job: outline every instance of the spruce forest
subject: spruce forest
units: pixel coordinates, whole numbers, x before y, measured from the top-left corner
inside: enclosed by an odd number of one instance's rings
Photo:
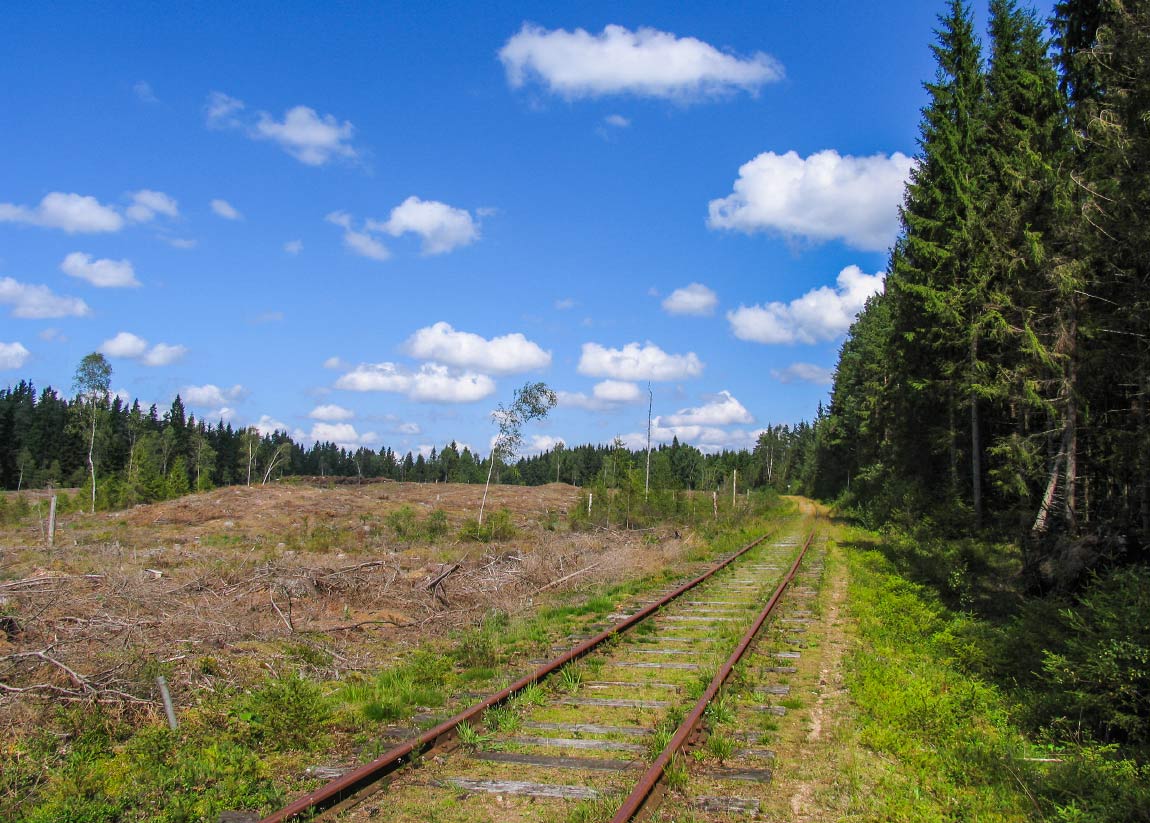
[[[990,46],[982,50],[965,4],[952,1],[934,47],[938,68],[922,118],[919,162],[906,191],[901,237],[891,252],[885,292],[871,299],[842,348],[830,409],[817,425],[819,463],[815,491],[826,498],[847,495],[877,521],[928,519],[949,534],[980,533],[1017,539],[1026,551],[1026,571],[1036,587],[1074,584],[1074,578],[1098,564],[1143,562],[1150,533],[1150,271],[1147,254],[1150,232],[1150,17],[1145,3],[1065,2],[1056,5],[1052,60],[1043,21],[1006,0],[990,2]]]
[[[966,0],[948,0],[938,22],[916,161],[901,204],[901,235],[890,250],[884,290],[870,298],[841,347],[829,401],[810,422],[766,427],[752,450],[707,453],[678,439],[638,451],[614,444],[560,445],[538,454],[494,456],[451,442],[428,454],[298,443],[286,431],[267,432],[189,417],[179,396],[166,410],[111,396],[101,355],[85,357],[69,393],[25,380],[0,391],[0,489],[77,488],[71,508],[114,511],[228,485],[260,485],[297,477],[375,479],[425,483],[572,484],[602,495],[686,490],[729,495],[756,488],[810,496],[833,506],[841,522],[882,535],[857,542],[860,552],[880,542],[891,572],[934,597],[930,620],[953,619],[930,642],[958,671],[1001,695],[1022,735],[1049,747],[1049,762],[1074,764],[1043,783],[1024,763],[1008,782],[1021,784],[1043,820],[1150,820],[1150,479],[1150,0],[1063,0],[1046,16],[1012,0],[989,0],[987,32],[979,32]],[[18,495],[0,496],[0,524],[29,516]],[[954,755],[972,774],[987,768],[973,744]],[[639,526],[666,515],[654,494]]]

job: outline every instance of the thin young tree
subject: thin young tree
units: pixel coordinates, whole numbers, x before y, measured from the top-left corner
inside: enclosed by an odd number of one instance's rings
[[[556,483],[560,483],[560,472],[563,454],[565,449],[565,443],[560,439],[556,444],[553,451],[556,467]]]
[[[496,460],[512,457],[516,454],[523,441],[522,429],[524,424],[530,421],[545,418],[557,401],[556,393],[543,382],[529,382],[515,392],[513,401],[509,407],[500,404],[492,414],[492,418],[498,427],[499,431],[493,444],[489,464],[489,469],[479,512],[478,523],[482,525],[485,505]]]
[[[648,383],[649,403],[647,430],[646,463],[644,487],[644,500],[646,501],[649,493],[650,481],[651,449],[652,422],[653,400],[653,394],[650,383]]]
[[[97,486],[94,456],[98,421],[102,410],[107,403],[112,369],[104,355],[94,352],[85,356],[77,367],[73,380],[73,387],[82,402],[87,416],[88,442],[87,460],[91,481],[91,510],[94,514],[96,500]]]

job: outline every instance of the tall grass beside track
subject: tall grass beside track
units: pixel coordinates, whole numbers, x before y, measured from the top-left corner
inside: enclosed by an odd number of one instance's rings
[[[847,683],[857,711],[849,744],[856,749],[850,763],[850,806],[846,821],[937,821],[1105,823],[1150,820],[1150,767],[1120,753],[1117,747],[1081,740],[1071,742],[1023,724],[1034,714],[1027,701],[1043,699],[1039,691],[1007,690],[993,680],[995,647],[1010,629],[945,606],[933,588],[907,581],[873,536],[854,530],[844,542],[851,572],[850,607],[857,624],[857,648],[846,661]]]

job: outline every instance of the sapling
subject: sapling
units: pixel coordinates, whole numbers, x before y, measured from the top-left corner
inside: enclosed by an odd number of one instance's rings
[[[514,457],[522,443],[522,426],[529,421],[544,418],[557,402],[556,394],[544,382],[527,383],[515,392],[514,399],[510,407],[505,407],[501,403],[491,415],[499,430],[492,447],[487,477],[477,523],[482,526],[485,505],[496,461],[506,457]]]

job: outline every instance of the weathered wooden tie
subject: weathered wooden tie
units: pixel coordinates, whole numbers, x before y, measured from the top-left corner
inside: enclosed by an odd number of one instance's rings
[[[544,784],[523,781],[481,780],[462,777],[449,777],[446,782],[468,792],[476,792],[549,798],[584,800],[597,798],[600,794],[593,789],[584,786]]]
[[[475,758],[483,761],[550,768],[559,768],[590,771],[624,771],[642,768],[641,761],[627,761],[602,758],[545,756],[503,752],[484,752],[474,753]]]
[[[704,812],[716,814],[728,814],[732,813],[757,814],[761,808],[758,800],[754,799],[731,797],[700,797],[695,802],[695,807]]]

